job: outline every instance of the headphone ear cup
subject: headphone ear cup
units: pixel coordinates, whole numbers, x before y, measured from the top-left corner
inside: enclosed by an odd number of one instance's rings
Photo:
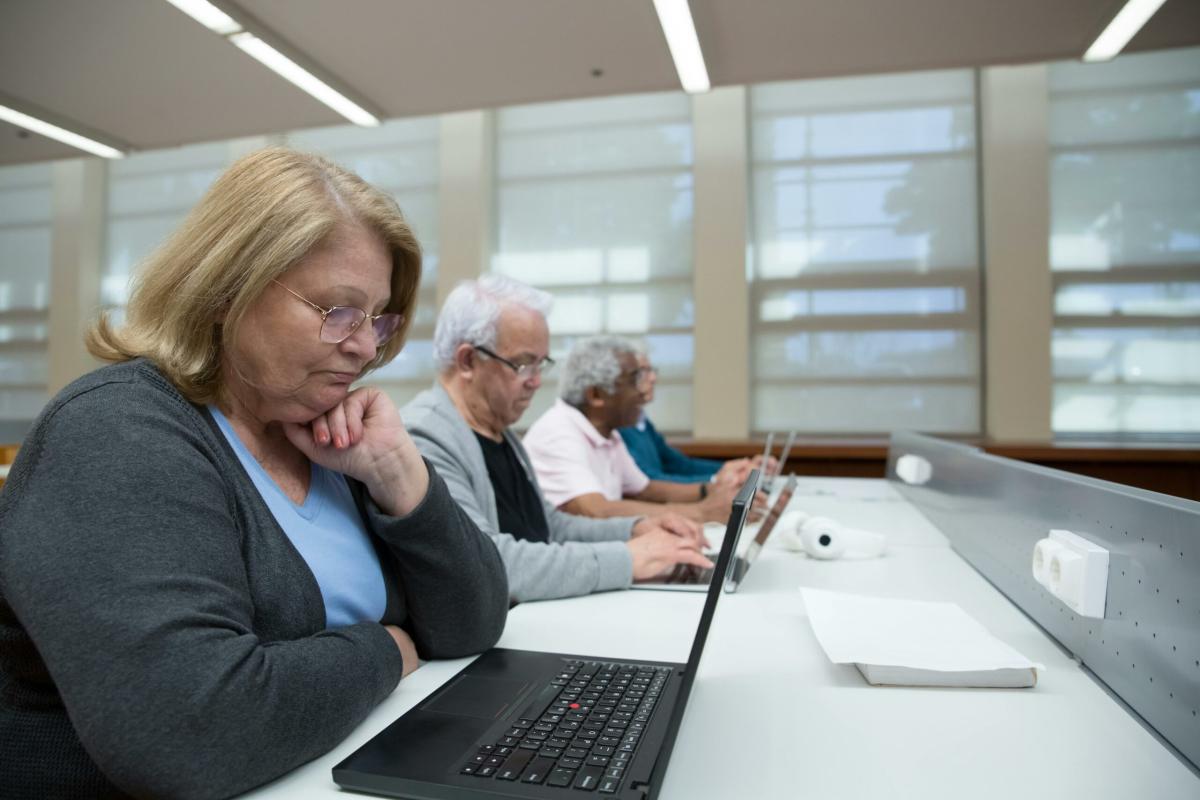
[[[801,524],[799,530],[800,539],[807,554],[814,558],[826,560],[840,558],[845,551],[846,546],[841,525],[832,519],[822,517],[811,517]]]

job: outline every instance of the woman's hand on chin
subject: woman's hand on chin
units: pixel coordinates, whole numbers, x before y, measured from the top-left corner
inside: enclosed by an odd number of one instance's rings
[[[353,477],[366,485],[372,497],[384,512],[394,516],[405,516],[420,503],[428,490],[428,471],[416,447],[404,427],[395,405],[383,391],[369,387],[360,387],[347,395],[341,402],[309,423],[284,423],[284,432],[293,445],[312,461],[326,468]]]

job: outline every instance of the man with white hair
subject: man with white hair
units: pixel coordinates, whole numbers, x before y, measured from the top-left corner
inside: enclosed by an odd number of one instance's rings
[[[628,587],[633,580],[650,578],[677,564],[711,565],[699,550],[704,543],[699,525],[676,515],[630,515],[601,521],[565,513],[544,499],[522,444],[509,430],[527,408],[545,373],[552,368],[546,319],[550,304],[549,294],[502,276],[491,275],[458,284],[444,303],[435,328],[434,354],[440,372],[434,386],[414,399],[400,413],[420,452],[433,464],[457,502],[496,545],[507,569],[511,599],[519,601],[555,598]]]
[[[738,487],[735,482],[692,483],[652,480],[635,464],[617,430],[637,423],[645,399],[640,389],[645,374],[638,364],[638,348],[620,337],[600,336],[577,341],[565,362],[556,403],[531,426],[523,440],[546,498],[565,512],[597,517],[652,513],[665,508],[699,522],[725,522]]]

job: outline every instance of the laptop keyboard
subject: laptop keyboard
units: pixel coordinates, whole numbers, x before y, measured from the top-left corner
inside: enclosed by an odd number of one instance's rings
[[[677,564],[663,582],[669,584],[707,585],[710,581],[714,568],[701,568],[686,564]]]
[[[610,794],[618,791],[669,676],[670,668],[591,661],[564,660],[563,670],[529,702],[502,737],[493,743],[484,741],[460,768],[459,773],[485,779],[515,781]]]

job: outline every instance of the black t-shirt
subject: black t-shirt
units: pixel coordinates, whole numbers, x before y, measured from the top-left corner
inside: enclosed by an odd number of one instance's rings
[[[496,442],[476,432],[476,437],[480,444],[496,499],[500,531],[510,534],[518,539],[540,542],[549,542],[549,531],[541,499],[535,490],[516,454],[506,439]]]

